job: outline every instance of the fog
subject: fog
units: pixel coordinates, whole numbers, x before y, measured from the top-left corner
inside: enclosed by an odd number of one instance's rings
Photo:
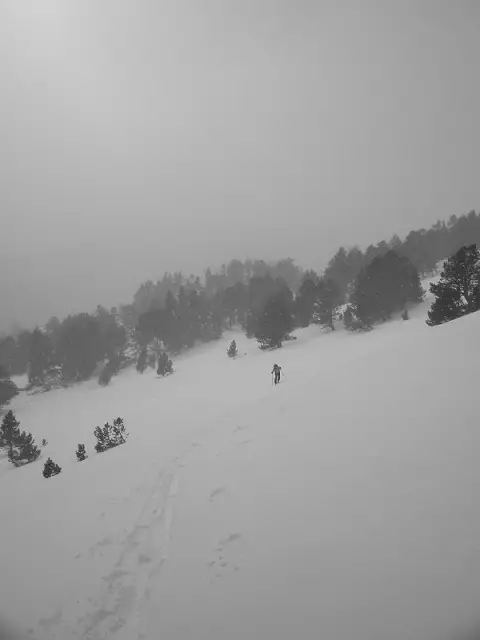
[[[2,78],[0,109],[0,209],[2,240],[0,256],[0,327],[7,328],[15,320],[26,325],[80,310],[129,301],[140,282],[160,277],[165,270],[201,273],[207,265],[216,266],[232,258],[260,257],[267,260],[290,256],[305,267],[321,268],[341,243],[366,245],[477,208],[480,198],[478,172],[480,93],[478,69],[479,3],[466,1],[345,2],[249,0],[102,0],[3,0],[0,10],[0,73]]]

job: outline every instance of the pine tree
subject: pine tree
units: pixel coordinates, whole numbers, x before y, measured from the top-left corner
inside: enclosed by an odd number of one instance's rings
[[[108,431],[108,422],[103,429],[97,426],[94,431],[94,436],[96,437],[97,441],[95,448],[97,452],[101,452],[105,451],[108,447],[109,442]]]
[[[42,384],[48,371],[53,366],[53,346],[49,336],[42,332],[40,329],[36,328],[32,333],[30,338],[29,361],[28,376],[29,384],[33,386]]]
[[[13,451],[15,444],[20,437],[19,423],[10,409],[2,420],[0,431],[0,448],[7,449],[9,456],[13,456]]]
[[[296,304],[296,312],[298,324],[302,327],[308,327],[312,319],[313,315],[316,296],[316,287],[314,279],[316,274],[309,275],[303,280],[295,300]]]
[[[238,351],[235,340],[232,340],[227,351],[228,356],[232,358],[236,357],[238,355]]]
[[[98,381],[99,385],[103,386],[107,386],[110,382],[113,375],[113,373],[108,367],[108,365],[105,365],[100,372],[98,379]]]
[[[421,287],[418,271],[407,258],[398,256],[395,252],[389,250],[383,255],[377,256],[372,262],[362,269],[356,280],[350,299],[357,317],[366,326],[370,326],[375,322],[388,320],[393,313],[403,308],[409,303],[415,304],[420,302],[423,298],[423,291]]]
[[[480,309],[480,252],[475,245],[464,246],[454,255],[444,262],[440,282],[430,284],[430,290],[436,297],[428,314],[427,325],[433,326],[447,322]]]
[[[161,376],[164,376],[173,372],[173,368],[172,361],[169,359],[167,354],[164,352],[160,354],[158,361],[157,374]]]
[[[88,457],[86,453],[85,446],[84,444],[78,444],[78,446],[76,452],[77,459],[79,462],[84,460]]]
[[[12,447],[9,448],[8,457],[9,461],[16,466],[20,466],[35,461],[40,455],[41,451],[37,446],[31,433],[23,431],[15,440]]]
[[[0,408],[8,404],[18,393],[18,389],[16,385],[10,379],[5,369],[0,366]]]
[[[334,311],[340,302],[342,297],[339,287],[332,278],[327,279],[322,278],[317,285],[315,289],[315,299],[313,313],[313,319],[316,324],[330,328],[333,332],[335,329],[333,322]]]
[[[293,320],[291,311],[291,307],[285,296],[283,291],[269,297],[262,312],[257,321],[255,331],[255,336],[261,349],[274,348],[278,348],[282,346],[282,342],[287,339],[293,329]]]
[[[359,318],[358,318],[352,305],[348,305],[345,309],[343,315],[343,319],[344,325],[346,330],[351,331],[368,331],[372,328],[370,324],[366,323]]]
[[[141,351],[138,358],[136,366],[136,368],[139,373],[143,373],[147,367],[147,349],[145,346]]]
[[[103,368],[99,374],[98,383],[103,386],[107,386],[110,382],[113,376],[120,370],[121,364],[121,358],[114,354],[108,361]]]
[[[110,440],[113,444],[113,446],[117,446],[126,442],[129,434],[126,431],[123,420],[122,418],[118,417],[113,422],[110,433]]]
[[[103,452],[110,448],[115,447],[126,442],[129,435],[124,426],[123,419],[119,417],[113,421],[113,426],[106,422],[103,429],[97,426],[94,431],[94,434],[97,440],[95,447],[97,452]]]
[[[162,352],[159,357],[158,359],[157,374],[161,376],[164,376],[166,372],[166,368],[168,361],[168,357],[166,353]]]
[[[43,471],[43,475],[45,478],[49,478],[60,473],[62,469],[60,468],[58,464],[54,463],[51,458],[48,458],[48,459],[45,463]]]

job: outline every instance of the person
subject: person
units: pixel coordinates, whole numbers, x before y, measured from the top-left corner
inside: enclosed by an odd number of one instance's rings
[[[275,363],[272,372],[272,374],[275,374],[274,380],[275,384],[278,384],[280,382],[281,368],[276,364]]]

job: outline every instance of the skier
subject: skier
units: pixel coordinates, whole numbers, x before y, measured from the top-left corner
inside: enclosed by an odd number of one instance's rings
[[[275,374],[274,381],[275,385],[279,383],[280,382],[281,368],[276,364],[275,363],[273,369],[271,373],[274,374]]]

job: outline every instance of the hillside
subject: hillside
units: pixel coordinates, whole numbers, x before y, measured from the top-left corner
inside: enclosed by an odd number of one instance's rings
[[[50,443],[39,462],[16,470],[0,459],[1,550],[0,614],[38,640],[102,639],[137,640],[208,638],[214,640],[249,638],[350,640],[437,639],[474,619],[480,594],[480,519],[476,486],[480,486],[477,388],[480,369],[474,350],[480,326],[478,313],[433,329],[424,324],[428,301],[406,322],[395,320],[366,334],[324,333],[313,327],[297,332],[298,340],[273,353],[263,353],[241,334],[228,334],[219,342],[201,347],[175,360],[175,375],[160,380],[152,372],[127,371],[103,389],[94,382],[35,396],[20,395],[12,405],[22,427]],[[93,452],[93,428],[121,415],[130,434],[127,444],[102,454]],[[63,468],[62,474],[45,482],[40,471],[48,455]],[[278,388],[271,385],[270,370],[276,360],[288,378]],[[235,337],[241,354],[234,362],[224,354],[230,337]],[[80,465],[75,459],[75,448],[84,441],[91,456]]]

